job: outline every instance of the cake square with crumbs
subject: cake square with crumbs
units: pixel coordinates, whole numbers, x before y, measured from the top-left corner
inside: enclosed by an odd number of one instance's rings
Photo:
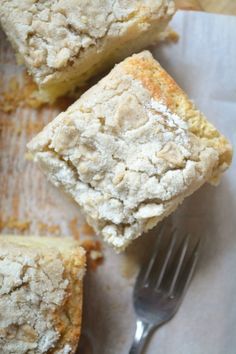
[[[232,154],[231,145],[197,109],[175,82],[152,56],[150,52],[145,51],[128,58],[116,66],[106,77],[80,97],[77,101],[64,112],[60,114],[27,145],[36,161],[52,183],[65,191],[76,201],[85,215],[88,222],[105,241],[119,251],[124,249],[132,240],[153,227],[177,208],[182,201],[206,182],[216,183],[225,169],[230,165]]]
[[[18,59],[25,64],[30,74],[39,87],[37,97],[39,101],[53,102],[57,97],[72,91],[78,86],[83,87],[91,77],[100,73],[131,54],[165,38],[171,31],[166,27],[175,11],[174,0],[124,0],[120,1],[108,0],[59,0],[55,1],[49,0],[40,1],[30,0],[7,0],[1,1],[0,12],[0,20],[2,27],[16,52]]]
[[[80,247],[78,242],[68,238],[29,236],[20,236],[0,235],[0,280],[1,284],[0,291],[0,343],[1,353],[9,354],[15,353],[20,354],[30,353],[41,354],[45,353],[72,354],[76,351],[81,331],[83,288],[83,280],[86,264],[85,250]]]

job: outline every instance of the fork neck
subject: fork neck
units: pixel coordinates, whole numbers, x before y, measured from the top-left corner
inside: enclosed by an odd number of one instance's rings
[[[153,328],[153,325],[146,323],[139,319],[137,319],[136,323],[136,327],[135,334],[132,346],[129,352],[129,354],[141,354],[143,350],[147,339],[149,335]]]

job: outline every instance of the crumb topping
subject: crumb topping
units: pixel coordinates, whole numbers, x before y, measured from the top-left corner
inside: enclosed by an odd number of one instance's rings
[[[54,352],[54,348],[61,349],[56,353],[66,354],[72,352],[72,348],[64,336],[67,330],[67,320],[72,325],[75,321],[66,304],[69,300],[70,294],[73,290],[72,286],[74,286],[72,279],[68,272],[66,262],[61,253],[54,247],[52,248],[49,243],[47,250],[37,246],[37,241],[35,245],[31,247],[24,245],[24,242],[29,242],[27,237],[21,237],[23,245],[11,240],[18,240],[20,236],[11,237],[5,236],[3,241],[2,235],[0,253],[0,310],[1,314],[0,319],[0,343],[1,351],[7,354],[16,353],[21,354],[32,353],[39,354],[43,353]],[[77,269],[76,282],[84,276]],[[77,298],[77,308],[81,299]],[[72,339],[77,343],[78,337]],[[71,272],[76,272],[76,268],[71,270]],[[30,239],[37,240],[36,236]],[[79,327],[80,317],[77,324]]]
[[[63,277],[64,268],[59,254],[52,255],[51,259],[47,260],[39,253],[33,254],[27,250],[16,250],[12,249],[10,253],[6,252],[4,249],[0,249],[0,273],[1,277],[0,302],[0,310],[1,314],[0,323],[1,332],[0,341],[0,346],[4,353],[12,353],[17,346],[19,354],[25,353],[29,350],[34,350],[35,353],[44,353],[54,346],[58,339],[59,335],[53,321],[53,313],[57,307],[62,305],[66,295],[66,289],[69,282]],[[52,270],[54,270],[54,275],[52,279]]]
[[[187,122],[167,106],[166,102],[156,99],[140,80],[125,71],[127,60],[115,67],[110,74],[87,92],[65,112],[61,114],[38,135],[29,145],[29,149],[35,154],[35,158],[54,184],[61,187],[74,198],[84,211],[88,221],[103,238],[118,249],[122,249],[133,239],[153,226],[172,211],[183,201],[184,197],[190,194],[211,177],[213,170],[218,164],[219,152],[206,141],[192,133]],[[134,57],[141,60],[149,55],[142,53]]]
[[[1,2],[0,17],[3,26],[6,30],[12,43],[18,50],[33,74],[37,82],[41,81],[46,77],[48,77],[56,71],[62,71],[66,66],[70,66],[79,57],[80,53],[92,47],[101,47],[105,44],[103,42],[113,38],[122,36],[138,19],[140,22],[140,32],[144,31],[150,26],[148,16],[154,21],[158,19],[169,19],[174,11],[174,3],[166,0],[146,1],[139,0],[131,2],[130,1],[106,0],[78,1],[73,0],[69,1],[61,0],[54,2],[49,0],[43,1],[29,1],[5,0]],[[10,25],[8,22],[10,18]]]

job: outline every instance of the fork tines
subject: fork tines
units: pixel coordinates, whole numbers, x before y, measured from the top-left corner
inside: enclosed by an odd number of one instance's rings
[[[162,227],[157,237],[151,258],[141,271],[139,275],[138,284],[143,287],[152,287],[155,291],[164,290],[167,292],[168,296],[174,298],[176,295],[181,296],[185,291],[188,286],[193,274],[198,258],[201,238],[194,237],[188,233],[184,235],[184,237],[180,238],[176,229],[169,230],[167,227]]]

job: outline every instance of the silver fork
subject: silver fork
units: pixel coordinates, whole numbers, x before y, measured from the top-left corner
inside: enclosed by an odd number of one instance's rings
[[[177,241],[177,230],[172,230],[168,235],[166,227],[162,227],[156,241],[151,259],[147,264],[142,267],[137,278],[133,294],[133,298],[134,308],[137,316],[136,325],[136,330],[132,346],[130,350],[129,354],[139,354],[143,351],[146,341],[149,336],[156,328],[170,320],[176,313],[183,299],[183,297],[192,277],[198,259],[201,237],[193,244],[189,234],[183,237],[179,245]]]

